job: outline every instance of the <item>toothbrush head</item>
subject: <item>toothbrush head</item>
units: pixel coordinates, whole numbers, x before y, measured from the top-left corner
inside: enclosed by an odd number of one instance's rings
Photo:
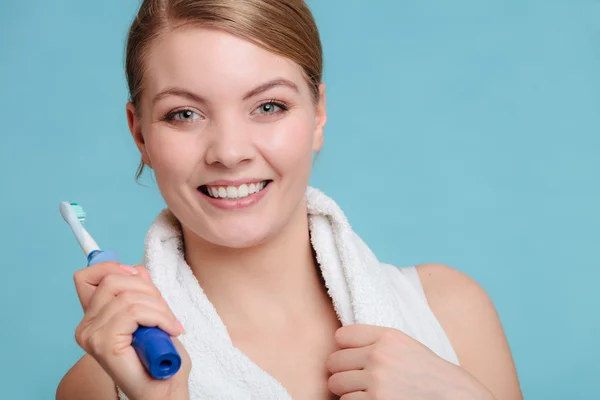
[[[69,203],[69,204],[72,208],[79,222],[83,224],[86,218],[86,214],[83,208],[77,203]]]
[[[64,201],[60,203],[59,208],[61,215],[66,222],[73,228],[74,226],[82,224],[86,217],[86,214],[81,206],[77,203],[71,203]]]
[[[98,245],[84,228],[82,225],[86,218],[86,214],[82,207],[77,203],[72,203],[64,201],[60,203],[59,208],[61,215],[70,228],[85,254],[87,256],[92,252],[99,249]]]

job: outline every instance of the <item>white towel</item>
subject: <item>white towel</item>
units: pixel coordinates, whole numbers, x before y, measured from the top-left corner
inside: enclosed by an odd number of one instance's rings
[[[357,323],[391,327],[402,331],[419,341],[446,360],[458,364],[458,360],[447,337],[419,291],[396,267],[381,263],[362,240],[354,233],[343,212],[333,200],[316,189],[308,187],[306,195],[311,240],[330,296],[340,321],[344,325]],[[190,399],[253,399],[268,400],[291,399],[290,395],[278,381],[253,362],[233,345],[224,324],[192,273],[184,258],[180,225],[169,210],[165,209],[158,216],[148,231],[143,262],[154,282],[177,317],[185,327],[187,333],[179,338],[192,359],[192,369],[189,380]],[[119,399],[126,400],[126,396],[119,390]]]

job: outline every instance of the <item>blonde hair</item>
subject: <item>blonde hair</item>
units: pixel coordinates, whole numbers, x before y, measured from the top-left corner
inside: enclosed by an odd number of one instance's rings
[[[318,30],[312,14],[304,0],[144,0],[129,30],[126,48],[126,72],[131,104],[135,106],[137,113],[140,98],[143,88],[143,80],[145,69],[144,61],[151,42],[162,34],[178,27],[191,24],[223,30],[253,43],[267,50],[292,60],[302,68],[314,100],[318,100],[323,66],[322,47]],[[142,160],[136,172],[136,181],[141,175],[145,166]]]

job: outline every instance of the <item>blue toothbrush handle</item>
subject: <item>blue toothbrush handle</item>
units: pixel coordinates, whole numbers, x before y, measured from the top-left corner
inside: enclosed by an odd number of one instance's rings
[[[176,374],[181,365],[181,358],[175,348],[169,335],[161,329],[157,327],[148,327],[140,326],[133,334],[132,344],[140,360],[150,375],[156,379],[166,379]],[[88,258],[88,266],[107,261],[119,262],[119,258],[116,252],[112,251],[99,251],[91,252]]]

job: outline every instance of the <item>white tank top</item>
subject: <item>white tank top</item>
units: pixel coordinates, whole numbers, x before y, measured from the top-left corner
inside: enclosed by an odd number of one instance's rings
[[[402,267],[397,269],[406,277],[421,296],[424,301],[427,301],[427,299],[416,267],[412,266],[413,267]]]
[[[435,315],[431,309],[427,300],[417,268],[413,266],[409,267],[397,267],[387,264],[382,264],[388,271],[397,293],[405,300],[411,309],[419,309],[420,317],[419,325],[429,325],[438,338],[437,342],[441,345],[437,350],[438,355],[443,356],[446,360],[460,366],[458,357],[451,343],[449,338]],[[407,287],[401,283],[409,281],[411,289],[413,289],[412,293],[407,293]],[[420,331],[420,327],[413,323],[412,327],[414,332]]]

